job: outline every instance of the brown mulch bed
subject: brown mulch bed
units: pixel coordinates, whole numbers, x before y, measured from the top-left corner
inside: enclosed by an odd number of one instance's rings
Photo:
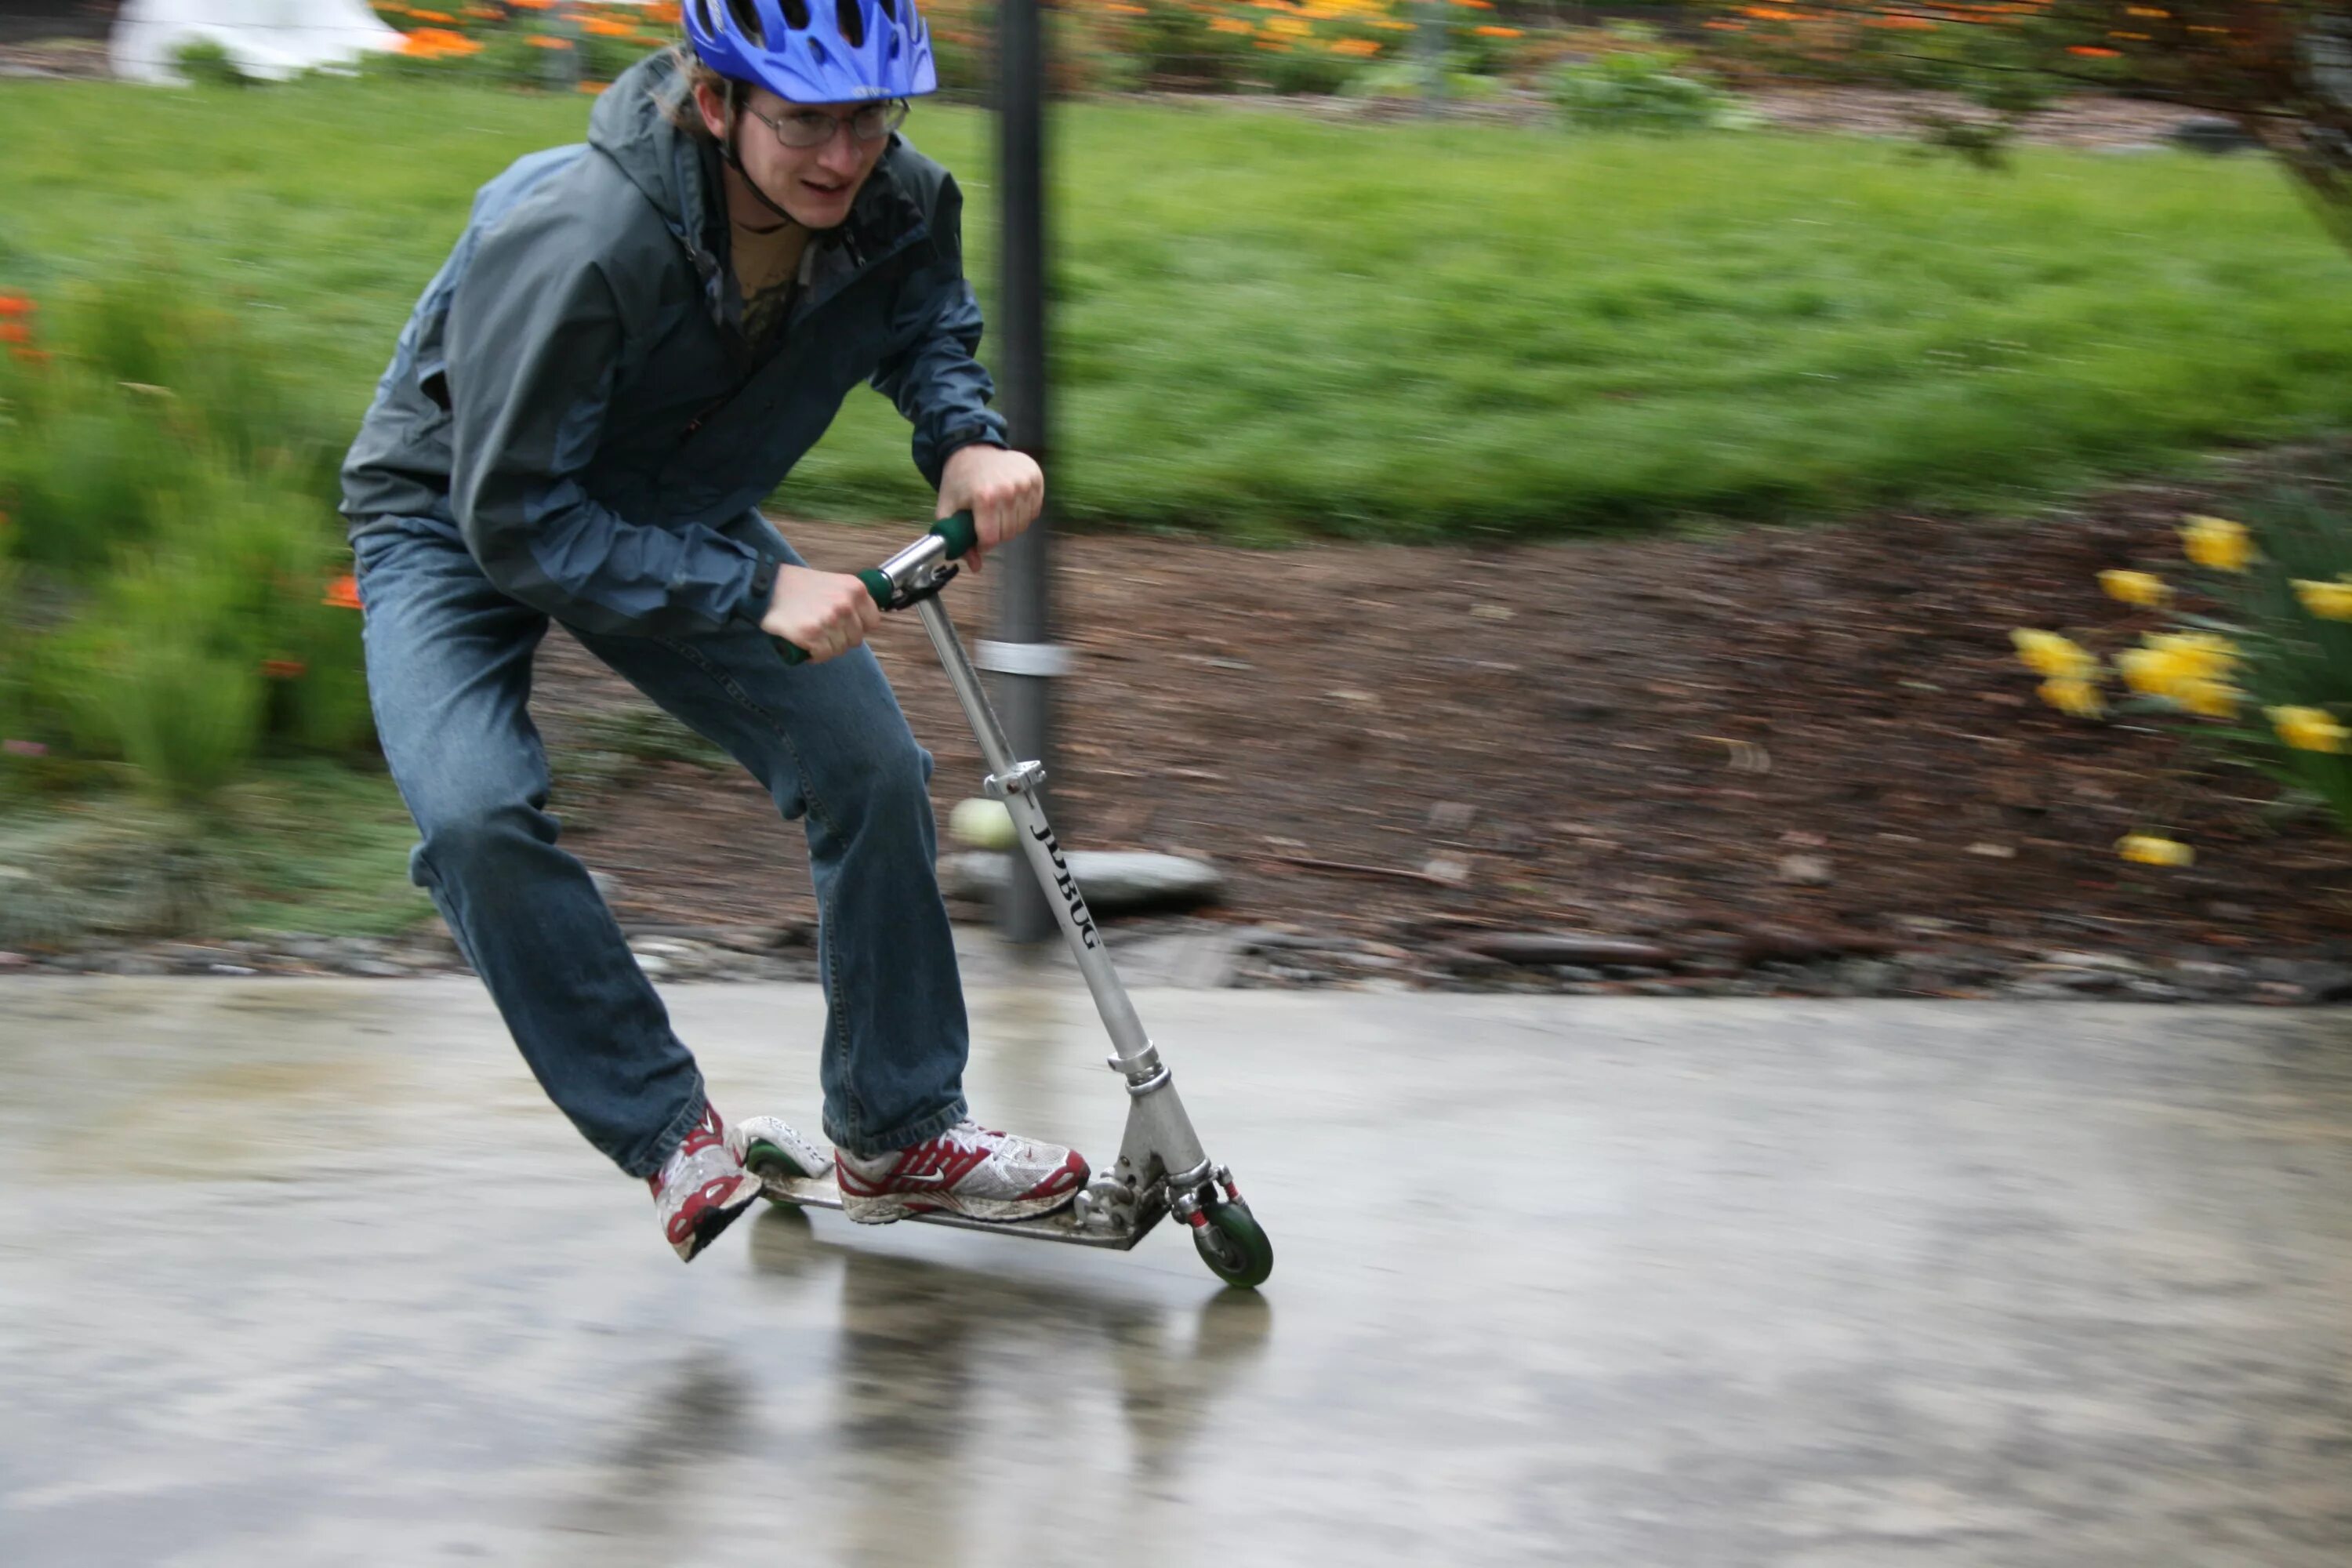
[[[2012,626],[2066,627],[2112,649],[2154,622],[2099,595],[2093,575],[2104,566],[2175,563],[2179,512],[2229,506],[2227,486],[2130,488],[2031,522],[1888,515],[1835,528],[1754,530],[1727,536],[1487,548],[1322,545],[1269,553],[1170,538],[1083,536],[1058,540],[1060,612],[1077,669],[1062,686],[1055,816],[1065,844],[1207,855],[1232,874],[1221,919],[1354,936],[1404,952],[1459,942],[1466,931],[1569,931],[1646,938],[1736,967],[1761,959],[1937,947],[2024,962],[2056,948],[2165,958],[2342,958],[2352,930],[2352,847],[2315,816],[2281,809],[2257,775],[2222,763],[2168,721],[2086,723],[2045,709],[2008,644]],[[802,846],[749,780],[675,762],[638,767],[601,793],[558,799],[580,817],[579,853],[617,878],[624,917],[699,928],[774,928],[812,915]],[[938,808],[978,791],[979,757],[918,626],[890,624],[878,646],[918,734],[939,756]],[[643,700],[560,635],[542,654],[541,709],[560,762],[593,712]],[[816,563],[849,569],[883,554],[899,532],[796,521],[785,529]],[[2142,826],[2170,826],[2199,849],[2194,868],[2158,871],[2118,860],[2116,838]],[[968,640],[986,626],[987,578],[950,589]],[[2272,454],[2246,469],[2273,476],[2294,459]]]
[[[1958,94],[1852,86],[1776,86],[1738,89],[1737,101],[1764,125],[1777,130],[1917,140],[1929,116],[1970,123],[1990,120],[1990,114]],[[2025,142],[2095,151],[2112,151],[2160,144],[2176,126],[2201,116],[2175,106],[2099,95],[2081,95],[2059,101],[2021,121],[2018,135]],[[1214,94],[1162,92],[1123,95],[1148,101],[1207,112],[1276,109],[1322,120],[1344,121],[1414,121],[1425,112],[1418,100],[1391,98],[1309,95]],[[1447,119],[1534,126],[1552,125],[1559,116],[1548,98],[1538,92],[1509,89],[1489,99],[1446,100],[1441,110]]]

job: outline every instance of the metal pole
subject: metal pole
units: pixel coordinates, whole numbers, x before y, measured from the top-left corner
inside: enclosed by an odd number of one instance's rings
[[[1411,49],[1421,71],[1423,97],[1422,112],[1434,115],[1447,94],[1449,0],[1422,0],[1414,8],[1419,15]]]
[[[567,7],[554,16],[550,36],[562,41],[562,47],[542,50],[542,81],[550,89],[564,92],[576,91],[584,78],[583,50],[585,35],[577,11]]]
[[[993,357],[1012,445],[1045,465],[1052,495],[1046,387],[1045,271],[1044,49],[1040,0],[1000,0],[998,10],[998,95],[1001,287],[994,325],[999,346]],[[982,644],[981,663],[994,673],[999,714],[1017,758],[1045,763],[1050,773],[1051,681],[1060,652],[1051,643],[1050,501],[1045,514],[991,563],[998,578],[996,639]],[[1057,918],[1015,851],[1010,852],[998,913],[1001,931],[1013,942],[1037,942],[1056,934]]]

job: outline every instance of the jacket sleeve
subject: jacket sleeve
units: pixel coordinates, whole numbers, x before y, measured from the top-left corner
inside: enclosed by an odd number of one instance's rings
[[[451,301],[447,331],[451,424],[451,502],[463,536],[483,571],[500,590],[570,626],[593,633],[645,635],[714,629],[732,620],[756,623],[766,609],[777,565],[752,548],[698,524],[652,526],[631,522],[589,497],[579,479],[597,449],[628,343],[621,309],[605,273],[591,260],[533,265],[554,237],[541,229],[541,245],[501,230],[488,237]]]
[[[961,263],[961,193],[951,178],[943,178],[930,219],[931,243],[925,260],[902,280],[894,301],[888,349],[872,379],[875,387],[891,399],[913,426],[912,457],[927,482],[937,489],[948,457],[964,446],[980,443],[1007,446],[1005,420],[988,406],[994,391],[992,380],[975,357],[982,334],[982,317]]]

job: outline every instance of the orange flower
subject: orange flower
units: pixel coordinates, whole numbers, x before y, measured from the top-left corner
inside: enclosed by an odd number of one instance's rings
[[[558,36],[537,34],[529,37],[527,42],[531,47],[548,49],[567,49],[572,47],[570,40]]]
[[[36,310],[36,302],[27,298],[20,296],[0,295],[0,318],[11,318],[24,315]]]
[[[2119,58],[2121,52],[2115,49],[2091,46],[2071,46],[2067,51],[2071,54],[2085,58]]]
[[[268,658],[261,662],[260,672],[267,679],[297,679],[305,673],[306,666],[301,660],[285,658]]]
[[[1377,41],[1358,37],[1339,39],[1330,46],[1331,52],[1360,58],[1366,58],[1378,53],[1381,47]]]
[[[634,27],[632,24],[604,16],[589,16],[581,24],[585,31],[595,36],[614,37],[626,37],[634,34]]]
[[[519,7],[536,11],[549,9],[552,5],[554,0],[509,0],[509,3]]]
[[[1517,28],[1496,26],[1482,26],[1474,29],[1474,33],[1477,36],[1499,38],[1517,38],[1524,36],[1523,30]]]
[[[1453,4],[1469,8],[1486,10],[1494,9],[1493,0],[1452,0]]]
[[[478,41],[446,28],[425,27],[409,33],[403,47],[404,54],[425,58],[470,55],[478,52],[482,47]]]
[[[16,346],[11,352],[16,359],[37,366],[44,366],[48,363],[51,356],[47,350]]]
[[[583,81],[578,84],[577,92],[592,96],[601,95],[610,84],[607,82]]]
[[[428,10],[410,10],[407,15],[419,21],[436,24],[454,25],[457,18],[450,14]]]
[[[677,25],[681,19],[680,5],[674,0],[656,0],[644,8],[648,20],[660,25],[672,26]]]
[[[0,321],[0,343],[25,344],[31,342],[30,328],[22,321]]]
[[[328,586],[321,603],[331,607],[357,610],[362,608],[354,574],[347,573],[335,579]]]

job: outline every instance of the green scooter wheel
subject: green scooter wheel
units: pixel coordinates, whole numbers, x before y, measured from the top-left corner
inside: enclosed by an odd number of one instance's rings
[[[1231,1201],[1204,1204],[1202,1213],[1207,1223],[1191,1227],[1196,1248],[1210,1269],[1231,1288],[1254,1290],[1270,1276],[1275,1259],[1270,1241],[1244,1202]]]
[[[754,1139],[747,1146],[744,1162],[746,1168],[763,1178],[772,1176],[786,1179],[804,1179],[813,1174],[775,1143],[764,1139]]]

